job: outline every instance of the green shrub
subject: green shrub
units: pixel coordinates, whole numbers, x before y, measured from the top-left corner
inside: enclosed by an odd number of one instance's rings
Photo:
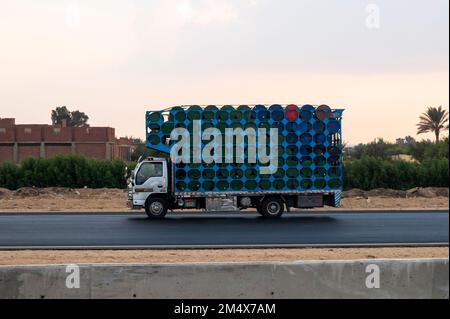
[[[359,160],[344,162],[344,189],[359,188],[365,190],[377,188],[388,188],[405,190],[415,187],[449,187],[449,160],[445,158],[427,160],[420,164],[402,161],[397,161],[383,160],[378,158],[365,156]]]
[[[2,162],[4,163],[0,163],[0,187],[11,189],[16,189],[18,184],[17,182],[18,180],[18,167],[14,164],[11,162]]]
[[[126,180],[129,175],[130,169],[127,176],[125,166],[135,167],[136,163],[128,163],[118,160],[111,161],[101,160],[89,160],[83,157],[77,156],[58,156],[50,159],[34,158],[28,158],[23,161],[19,167],[9,162],[0,163],[0,187],[11,189],[16,189],[20,187],[61,187],[80,188],[84,187],[95,188],[126,188]]]
[[[30,158],[23,161],[21,165],[17,166],[10,162],[0,163],[0,187],[11,189],[16,189],[20,187],[63,187],[80,188],[84,187],[95,188],[126,188],[126,179],[137,164],[134,162],[125,162],[118,160],[111,161],[99,160],[90,160],[77,156],[58,156],[50,159]],[[401,161],[384,160],[368,156],[364,156],[359,160],[344,162],[344,189],[358,188],[366,190],[377,188],[408,189],[415,187],[449,187],[449,162],[447,158],[424,160],[421,164]]]

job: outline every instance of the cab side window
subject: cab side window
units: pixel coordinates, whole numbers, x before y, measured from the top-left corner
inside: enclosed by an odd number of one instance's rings
[[[162,177],[163,175],[163,163],[143,163],[139,169],[139,170],[136,175],[136,185],[141,185],[146,182],[149,178],[156,177]]]

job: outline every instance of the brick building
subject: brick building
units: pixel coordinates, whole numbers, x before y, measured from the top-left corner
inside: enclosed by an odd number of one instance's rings
[[[13,118],[0,119],[0,161],[12,161],[19,164],[23,159],[30,157],[38,157],[49,158],[58,155],[80,155],[89,158],[110,160],[115,159],[130,160],[133,147],[132,142],[128,139],[123,138],[115,139],[115,129],[108,127],[67,127],[63,125],[27,124],[16,124]]]

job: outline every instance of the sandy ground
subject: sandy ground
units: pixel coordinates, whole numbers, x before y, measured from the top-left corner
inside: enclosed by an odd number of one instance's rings
[[[261,261],[287,261],[310,260],[341,260],[390,258],[394,259],[415,258],[449,258],[449,247],[426,247],[424,248],[323,248],[316,249],[312,248],[296,249],[261,249],[209,250],[108,250],[94,251],[90,250],[84,251],[0,251],[0,265],[47,264],[116,263],[182,263],[205,262],[238,262]]]
[[[44,211],[53,212],[76,211],[90,212],[95,211],[107,211],[112,212],[129,210],[126,206],[127,195],[126,190],[112,189],[76,189],[54,188],[40,189],[28,188],[20,189],[15,192],[0,188],[0,212],[35,212]],[[342,207],[338,210],[361,209],[392,209],[396,210],[415,209],[449,209],[449,199],[445,196],[413,197],[400,197],[385,191],[388,196],[384,195],[378,191],[376,192],[371,191],[364,194],[356,193],[342,199]],[[325,207],[328,211],[331,207]]]

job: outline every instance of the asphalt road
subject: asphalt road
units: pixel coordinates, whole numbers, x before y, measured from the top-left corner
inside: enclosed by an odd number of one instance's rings
[[[291,246],[337,246],[427,244],[449,244],[449,212],[412,212],[375,212],[323,213],[287,213],[280,220],[266,220],[253,213],[202,214],[198,213],[169,214],[165,220],[150,220],[142,213],[120,213],[98,214],[87,213],[65,214],[0,214],[0,248],[25,248],[29,247],[90,248],[158,248],[183,246],[188,247],[229,247],[264,246],[272,247]]]

